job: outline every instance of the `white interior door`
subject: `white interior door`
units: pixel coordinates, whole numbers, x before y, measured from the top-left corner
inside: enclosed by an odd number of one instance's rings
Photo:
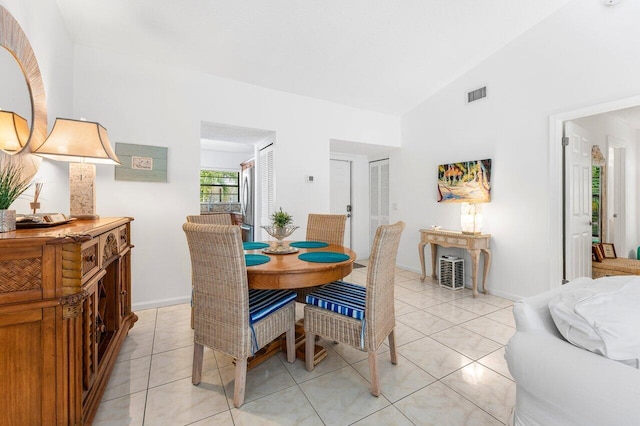
[[[332,160],[330,168],[330,212],[333,214],[347,214],[347,219],[345,228],[344,243],[345,246],[351,248],[351,211],[352,207],[351,198],[351,162],[343,160]]]
[[[571,122],[565,122],[564,134],[569,143],[565,148],[565,274],[565,279],[569,281],[582,276],[591,276],[591,246],[592,242],[591,215],[592,206],[591,201],[591,147],[592,143],[588,133],[585,129]]]

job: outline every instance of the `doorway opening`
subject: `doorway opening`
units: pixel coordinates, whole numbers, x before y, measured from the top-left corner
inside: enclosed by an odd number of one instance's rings
[[[637,160],[638,130],[640,126],[640,97],[637,96],[560,114],[550,117],[549,158],[550,170],[549,191],[550,235],[559,235],[563,238],[549,238],[550,265],[549,276],[550,288],[554,288],[573,278],[574,263],[580,263],[571,252],[576,247],[571,241],[571,209],[567,207],[568,203],[579,201],[590,213],[584,225],[591,243],[593,236],[593,213],[592,168],[586,177],[583,169],[583,182],[589,182],[588,196],[580,197],[574,195],[582,190],[584,195],[584,187],[568,187],[574,181],[570,179],[577,171],[569,165],[565,171],[565,160],[563,143],[565,123],[570,122],[592,130],[592,134],[586,137],[592,142],[585,142],[591,147],[596,144],[607,158],[607,165],[604,179],[607,181],[606,194],[622,192],[625,197],[620,197],[621,209],[616,213],[611,205],[612,199],[606,200],[603,206],[607,213],[602,219],[604,227],[610,229],[599,238],[608,240],[612,238],[611,228],[614,214],[627,219],[633,216],[633,220],[626,220],[622,234],[634,237],[628,243],[637,244],[639,226],[636,212],[640,210],[640,201],[636,196],[637,172],[640,168]],[[613,138],[620,134],[621,128],[627,128],[624,146],[626,153],[618,152],[618,189],[613,188],[611,180],[616,167],[608,168],[613,156],[609,156],[609,148]],[[589,246],[587,250],[580,250],[580,256],[588,271],[585,275],[590,276],[591,250]],[[635,257],[627,243],[623,242],[621,248],[623,252],[619,257]],[[616,128],[606,127],[606,120],[615,120]],[[600,124],[600,130],[593,131],[595,124]],[[572,262],[569,266],[566,261]]]
[[[267,209],[272,208],[275,190],[272,179],[264,179],[261,174],[273,170],[273,147],[267,162],[264,153],[266,147],[272,146],[275,141],[275,131],[243,127],[217,123],[201,122],[200,169],[205,175],[212,174],[205,172],[217,171],[222,178],[215,181],[215,186],[220,191],[232,192],[237,189],[237,193],[230,197],[221,196],[204,199],[201,191],[200,214],[220,212],[231,213],[233,217],[240,218],[236,221],[242,228],[243,240],[251,241],[262,236],[256,231],[263,221],[262,217],[265,211],[263,204],[267,204]],[[226,175],[237,176],[237,182],[229,179],[224,180]],[[267,216],[273,212],[267,212]]]
[[[369,258],[371,233],[370,226],[370,176],[369,163],[380,159],[389,157],[396,147],[343,140],[330,139],[330,163],[335,164],[333,160],[341,160],[350,164],[351,190],[351,208],[349,221],[351,229],[350,236],[350,248],[357,253],[360,260]],[[339,213],[345,214],[344,202]],[[334,181],[334,175],[330,179]]]

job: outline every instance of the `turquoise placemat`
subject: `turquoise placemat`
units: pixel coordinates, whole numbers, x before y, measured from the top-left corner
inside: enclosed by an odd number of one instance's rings
[[[245,256],[246,266],[253,266],[262,264],[266,263],[270,261],[270,257],[265,255],[257,254],[246,254]]]
[[[332,263],[341,262],[349,259],[349,255],[343,253],[331,252],[308,252],[308,253],[299,254],[298,258],[302,260],[310,262],[327,263]]]
[[[244,242],[243,245],[244,250],[249,250],[260,249],[265,248],[269,246],[269,244],[261,242]]]
[[[327,247],[329,244],[325,242],[315,241],[300,241],[296,242],[293,242],[289,244],[290,246],[298,248],[320,248]]]

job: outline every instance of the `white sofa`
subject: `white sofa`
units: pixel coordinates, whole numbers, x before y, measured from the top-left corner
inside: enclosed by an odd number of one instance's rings
[[[513,309],[517,330],[506,347],[505,357],[516,384],[516,403],[512,420],[514,425],[560,425],[564,426],[573,425],[640,425],[640,370],[578,347],[566,341],[558,331],[548,308],[549,301],[560,292],[591,285],[595,281],[590,278],[580,278],[559,288],[515,303]],[[612,305],[612,315],[617,315]]]

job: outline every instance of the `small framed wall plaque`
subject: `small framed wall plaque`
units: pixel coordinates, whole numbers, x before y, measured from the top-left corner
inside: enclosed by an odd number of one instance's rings
[[[121,165],[115,167],[115,180],[158,182],[167,182],[168,156],[168,147],[162,147],[150,146],[131,144],[115,143],[115,151],[121,163]]]
[[[616,254],[614,244],[610,243],[601,243],[600,245],[602,249],[602,251],[604,258],[617,258]]]

